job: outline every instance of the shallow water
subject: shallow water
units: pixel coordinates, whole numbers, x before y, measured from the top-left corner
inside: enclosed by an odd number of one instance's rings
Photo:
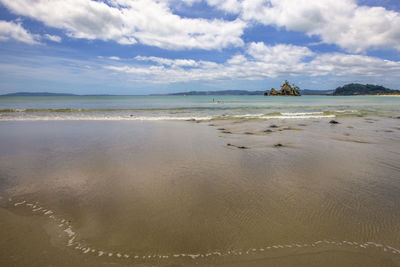
[[[0,139],[1,241],[0,263],[7,265],[56,265],[141,264],[145,266],[155,265],[256,266],[399,266],[400,260],[400,119],[373,117],[369,118],[342,118],[339,125],[329,125],[328,120],[218,121],[212,123],[176,122],[0,122]],[[274,147],[280,142],[283,147]]]
[[[300,119],[309,118],[326,118],[338,116],[393,115],[400,113],[400,97],[380,96],[310,96],[292,97],[278,96],[274,97],[258,96],[236,96],[228,95],[226,96],[42,96],[0,96],[0,121],[55,120],[183,120],[235,119],[271,119],[278,118],[282,119],[295,117]]]

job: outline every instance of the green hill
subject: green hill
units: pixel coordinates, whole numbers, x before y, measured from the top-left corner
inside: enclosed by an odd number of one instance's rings
[[[377,85],[365,84],[367,85],[362,84],[352,83],[351,84],[347,84],[341,87],[336,88],[334,92],[333,91],[333,95],[339,96],[356,95],[381,95],[400,94],[400,90],[395,90],[386,88],[382,86]]]

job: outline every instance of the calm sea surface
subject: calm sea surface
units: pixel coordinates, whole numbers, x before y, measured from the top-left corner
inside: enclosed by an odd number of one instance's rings
[[[271,97],[257,96],[43,96],[1,96],[0,101],[0,120],[176,120],[199,119],[197,120],[228,118],[255,118],[268,119],[272,116],[280,116],[277,118],[290,118],[294,116],[315,117],[338,115],[392,114],[400,111],[400,97],[362,96],[343,97],[334,96]]]

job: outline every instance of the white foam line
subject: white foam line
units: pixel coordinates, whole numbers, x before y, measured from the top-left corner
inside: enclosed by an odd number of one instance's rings
[[[276,116],[262,116],[257,118],[266,119],[312,119],[329,118],[334,118],[337,116],[335,115],[307,115],[291,116],[287,116],[280,115]]]
[[[76,236],[73,236],[72,238],[68,240],[67,246],[72,246]]]
[[[195,121],[210,120],[214,118],[210,116],[198,117],[174,117],[170,116],[148,117],[122,117],[118,116],[106,117],[99,117],[81,116],[83,117],[75,116],[50,116],[46,117],[45,116],[41,117],[0,117],[0,121],[188,121],[193,120]]]
[[[381,244],[370,241],[364,243],[352,242],[346,240],[342,241],[319,240],[309,244],[306,243],[302,244],[295,243],[288,245],[281,245],[277,244],[263,248],[249,248],[246,252],[248,255],[250,251],[253,253],[262,252],[272,248],[277,249],[281,249],[297,247],[308,247],[310,246],[315,247],[321,243],[339,245],[346,244],[352,246],[355,248],[368,248],[369,246],[373,246],[377,248],[382,248],[383,252],[391,252],[394,254],[400,254],[400,249],[397,249],[391,246]],[[71,246],[75,244],[75,249],[80,250],[85,254],[90,253],[97,253],[98,256],[107,255],[111,257],[114,255],[118,258],[123,258],[127,259],[130,258],[130,254],[123,254],[119,252],[115,254],[111,252],[105,252],[101,250],[97,250],[88,246],[83,246],[78,242],[74,242],[77,235],[73,230],[71,226],[69,226],[63,230],[70,238],[68,241],[67,246]],[[229,250],[225,252],[216,251],[203,254],[192,254],[188,253],[174,254],[170,255],[175,258],[182,257],[188,257],[194,260],[201,257],[201,258],[213,256],[220,256],[243,255],[242,251]],[[43,209],[43,207],[34,208],[37,206],[23,200],[23,201],[14,203],[14,207],[25,204],[29,207],[33,207],[32,212],[42,210],[43,215],[49,215],[49,218],[62,223],[57,226],[61,227],[69,223],[64,219],[58,219],[53,215],[49,214],[55,214],[52,210]],[[168,259],[169,255],[151,254],[141,256],[137,255],[133,256],[134,259],[139,259],[140,257],[144,259],[156,258],[163,259]]]
[[[72,231],[71,227],[69,227],[63,231],[67,233],[69,237],[71,237],[75,235],[75,232]]]
[[[299,116],[314,115],[320,115],[324,113],[322,112],[296,112],[298,113],[294,112],[292,113],[289,112],[285,113],[281,113],[281,115],[288,116]]]
[[[26,203],[25,199],[24,201],[20,202],[14,204],[14,206],[18,206],[23,204]]]

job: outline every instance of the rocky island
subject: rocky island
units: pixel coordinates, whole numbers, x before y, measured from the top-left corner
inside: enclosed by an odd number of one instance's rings
[[[266,96],[301,96],[300,92],[300,88],[294,84],[291,86],[287,80],[282,84],[282,85],[280,90],[276,90],[273,88],[269,91],[269,95],[267,91],[263,94]]]

